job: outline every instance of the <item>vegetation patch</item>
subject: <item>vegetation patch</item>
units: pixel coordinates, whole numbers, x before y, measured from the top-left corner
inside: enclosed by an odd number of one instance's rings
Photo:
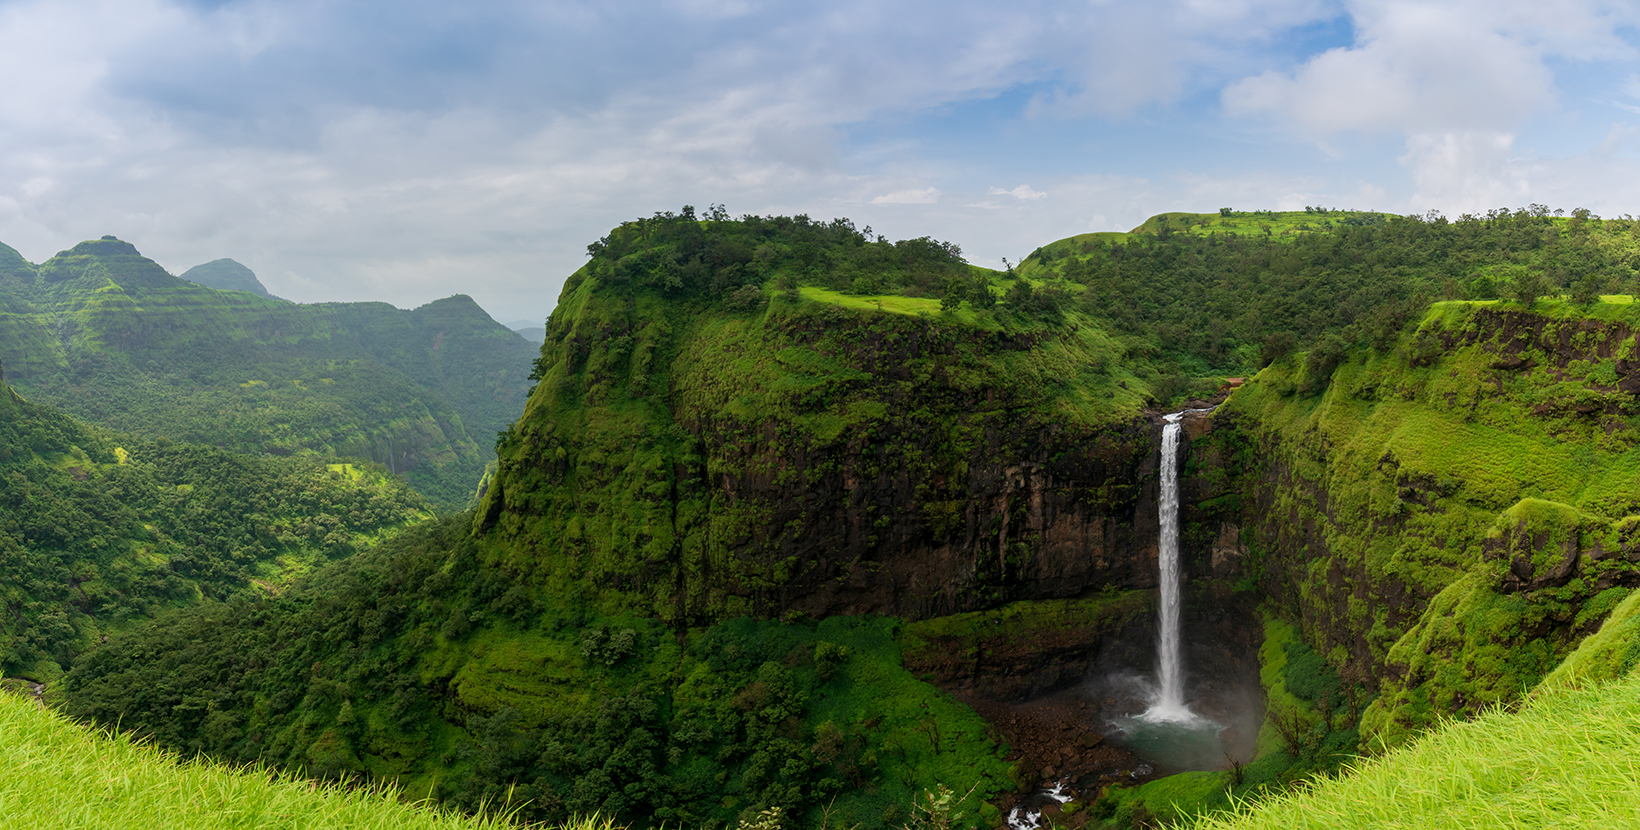
[[[1553,826],[1607,827],[1630,823],[1635,812],[1630,795],[1640,783],[1630,760],[1640,748],[1640,678],[1632,677],[1581,691],[1552,693],[1530,699],[1519,712],[1492,710],[1469,722],[1446,722],[1413,743],[1331,779],[1278,794],[1243,808],[1238,814],[1204,816],[1197,828],[1347,828],[1392,827],[1514,828]]]
[[[0,692],[0,800],[9,815],[52,827],[167,827],[182,830],[209,830],[258,826],[337,828],[341,830],[447,830],[516,827],[504,817],[472,818],[426,805],[407,804],[392,789],[318,786],[302,778],[257,767],[235,768],[208,762],[182,763],[180,757],[125,735],[112,735],[77,725],[25,698]],[[561,830],[613,830],[609,823],[581,820],[564,826]]]

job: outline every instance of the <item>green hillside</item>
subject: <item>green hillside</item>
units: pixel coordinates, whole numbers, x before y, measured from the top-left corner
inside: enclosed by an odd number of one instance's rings
[[[1230,399],[1217,418],[1232,425],[1262,461],[1244,472],[1254,513],[1276,518],[1255,524],[1269,590],[1305,620],[1306,637],[1351,676],[1382,683],[1380,695],[1362,718],[1367,739],[1395,743],[1443,718],[1514,700],[1537,684],[1640,580],[1640,571],[1628,560],[1629,528],[1640,520],[1640,423],[1628,367],[1640,308],[1623,299],[1582,309],[1542,300],[1533,311],[1489,302],[1438,303],[1394,351],[1356,354],[1340,362],[1320,396],[1302,395],[1312,363],[1294,358],[1274,365]]]
[[[1151,780],[1094,770],[1085,808],[1055,818],[1070,827],[1136,827],[1171,810],[1223,809],[1234,797],[1260,799],[1365,752],[1409,744],[1439,724],[1539,695],[1619,677],[1630,664],[1628,632],[1640,487],[1636,454],[1635,222],[1520,211],[1452,221],[1350,214],[1288,235],[1174,229],[1054,243],[1007,274],[972,267],[946,242],[873,240],[846,222],[682,212],[625,223],[589,248],[590,262],[566,282],[519,418],[497,441],[497,465],[473,511],[401,534],[276,596],[186,610],[89,653],[56,689],[70,713],[124,726],[177,749],[342,777],[394,779],[463,807],[509,797],[529,817],[553,821],[594,811],[639,825],[729,826],[773,807],[816,827],[831,804],[848,825],[896,827],[911,796],[941,782],[1003,805],[1064,759],[1026,758],[954,694],[1011,710],[1020,695],[1074,688],[1102,649],[1146,653],[1145,602],[1155,584],[1159,414],[1256,371],[1215,413],[1188,421],[1180,534],[1192,602],[1251,659],[1270,709],[1251,764]],[[995,811],[974,805],[965,821],[995,824]]]
[[[248,827],[331,828],[338,830],[460,830],[517,826],[503,820],[477,820],[399,802],[388,792],[339,787],[316,788],[302,779],[262,771],[199,763],[183,764],[173,755],[125,737],[112,737],[71,723],[22,696],[0,693],[0,801],[9,816],[22,817],[43,827],[114,828],[163,827],[178,830],[225,830]],[[608,823],[583,822],[563,830],[610,830]]]
[[[295,576],[350,554],[386,534],[431,516],[427,502],[383,471],[316,459],[282,459],[238,454],[209,447],[124,436],[84,425],[53,409],[21,399],[0,378],[0,571],[0,674],[45,682],[56,679],[83,651],[162,612],[197,602],[278,591]]]
[[[381,303],[294,304],[242,291],[218,291],[171,276],[127,243],[108,237],[78,245],[35,268],[16,257],[0,255],[0,353],[17,388],[30,398],[127,433],[204,443],[242,452],[342,456],[379,462],[444,507],[465,505],[483,472],[492,436],[516,416],[528,387],[528,366],[537,351],[461,294],[406,312]]]
[[[1305,787],[1262,797],[1231,814],[1210,815],[1195,825],[1206,830],[1255,830],[1259,828],[1442,828],[1628,827],[1636,824],[1640,811],[1634,796],[1640,780],[1632,760],[1640,747],[1640,675],[1633,672],[1640,641],[1634,634],[1637,603],[1633,595],[1518,708],[1491,708],[1472,721],[1447,721],[1406,746]],[[1614,652],[1623,656],[1614,665],[1608,658]]]

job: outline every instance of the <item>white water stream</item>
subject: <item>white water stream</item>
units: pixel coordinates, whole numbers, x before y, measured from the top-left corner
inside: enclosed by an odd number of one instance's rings
[[[1165,415],[1162,435],[1159,506],[1160,527],[1158,551],[1160,591],[1158,654],[1157,663],[1157,689],[1149,709],[1139,717],[1150,722],[1193,723],[1201,719],[1185,704],[1180,630],[1181,582],[1179,559],[1178,449],[1182,430],[1181,420],[1186,412]]]

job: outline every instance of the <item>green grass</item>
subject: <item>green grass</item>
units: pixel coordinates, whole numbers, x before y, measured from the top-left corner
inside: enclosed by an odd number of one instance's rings
[[[1570,655],[1545,678],[1533,692],[1533,696],[1545,696],[1561,689],[1579,688],[1612,680],[1630,672],[1640,657],[1640,620],[1640,592],[1629,592],[1623,588],[1614,588],[1602,593],[1603,597],[1620,600],[1607,617],[1599,630],[1582,641],[1577,650]]]
[[[205,830],[215,828],[355,828],[375,830],[422,828],[498,828],[515,826],[500,818],[472,818],[399,801],[389,789],[327,786],[254,767],[235,769],[212,763],[180,763],[175,756],[148,745],[78,726],[25,698],[0,693],[0,813],[31,826],[61,828],[184,828]],[[565,826],[564,830],[609,830],[611,824],[580,820]]]
[[[1449,722],[1415,743],[1360,766],[1345,775],[1267,799],[1237,815],[1208,816],[1195,826],[1204,830],[1254,830],[1258,828],[1440,828],[1634,827],[1640,820],[1640,760],[1640,677],[1631,677],[1602,687],[1535,697],[1517,714],[1495,710],[1471,722]]]
[[[939,299],[906,297],[896,294],[857,296],[815,286],[804,286],[800,289],[803,299],[822,302],[846,308],[861,310],[878,310],[891,313],[913,315],[921,313],[930,314],[939,314],[941,310]]]

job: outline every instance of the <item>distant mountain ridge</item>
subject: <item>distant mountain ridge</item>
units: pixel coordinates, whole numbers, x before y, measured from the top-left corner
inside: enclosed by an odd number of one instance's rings
[[[241,451],[286,455],[307,452],[374,460],[401,474],[436,503],[451,508],[465,503],[482,475],[492,436],[509,425],[523,405],[536,348],[494,320],[467,296],[457,295],[408,311],[383,303],[296,304],[249,291],[222,291],[174,277],[127,242],[107,237],[81,243],[37,266],[0,245],[0,356],[20,393],[81,418],[144,436],[186,440]]]
[[[251,269],[230,258],[223,258],[195,266],[182,274],[180,278],[208,287],[220,290],[243,291],[265,297],[272,297]]]
[[[502,323],[507,327],[535,345],[539,346],[545,342],[546,328],[544,322],[520,319]]]

